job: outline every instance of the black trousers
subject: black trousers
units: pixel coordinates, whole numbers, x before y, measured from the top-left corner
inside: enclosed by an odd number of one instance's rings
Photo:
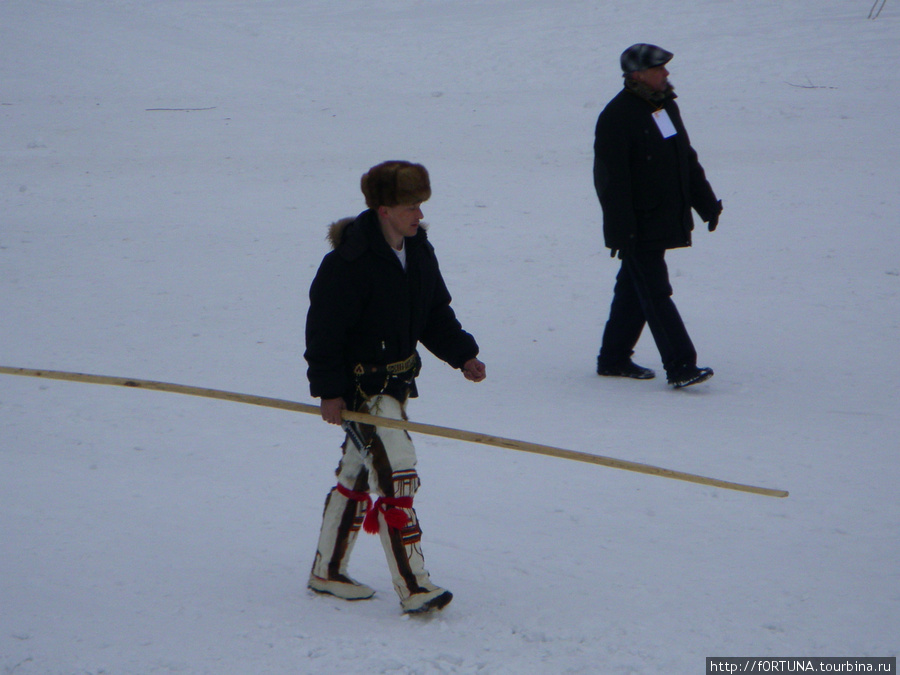
[[[665,250],[639,251],[626,255],[622,261],[621,268],[617,276],[609,317],[605,327],[598,362],[599,366],[614,366],[629,359],[642,332],[644,325],[648,325],[658,348],[664,368],[669,372],[687,365],[696,366],[697,353],[672,298],[672,289],[665,260]]]

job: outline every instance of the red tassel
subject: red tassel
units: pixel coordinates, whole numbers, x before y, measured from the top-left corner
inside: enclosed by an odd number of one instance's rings
[[[413,505],[413,497],[398,497],[394,498],[380,497],[374,502],[374,507],[369,509],[363,524],[364,531],[371,534],[378,534],[380,527],[378,520],[378,512],[382,513],[389,528],[400,529],[409,522],[409,516],[401,508],[411,509]],[[392,508],[388,509],[385,505],[400,508]]]
[[[366,514],[363,525],[364,531],[370,534],[377,534],[380,529],[378,518],[378,513],[382,513],[389,528],[396,529],[402,529],[409,521],[409,516],[400,509],[411,509],[413,505],[413,497],[379,497],[373,505],[371,496],[367,493],[353,491],[338,482],[336,488],[339,493],[348,499],[359,502],[366,502]],[[399,508],[386,508],[386,505]]]
[[[377,512],[374,508],[369,510],[365,518],[363,526],[364,531],[369,534],[377,534],[379,531],[379,525],[377,517]]]

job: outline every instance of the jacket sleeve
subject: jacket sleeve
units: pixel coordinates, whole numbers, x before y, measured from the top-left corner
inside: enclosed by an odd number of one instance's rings
[[[717,199],[713,190],[705,175],[705,171],[699,161],[697,153],[693,147],[685,127],[677,104],[673,100],[671,107],[677,117],[676,124],[679,129],[679,133],[683,135],[684,143],[687,150],[688,164],[688,176],[690,205],[701,217],[704,222],[708,221],[718,210]]]
[[[439,269],[437,261],[432,252],[432,257],[436,272],[436,282],[431,304],[428,308],[428,314],[421,337],[422,344],[436,356],[458,370],[469,360],[477,356],[479,349],[474,337],[463,329],[451,306],[451,297]]]
[[[362,302],[359,285],[353,283],[348,265],[333,251],[324,258],[310,288],[310,302],[306,325],[306,350],[304,356],[308,364],[307,376],[309,380],[311,396],[327,399],[339,397],[349,392],[351,387],[350,375],[347,371],[347,348],[350,332],[359,315]]]
[[[690,152],[691,156],[690,167],[690,193],[691,205],[701,217],[704,222],[708,221],[719,211],[716,196],[710,184],[706,178],[704,170],[698,160],[696,151],[691,147]]]
[[[604,237],[606,246],[612,249],[622,249],[636,237],[637,227],[633,206],[632,179],[630,169],[630,142],[627,128],[617,120],[613,110],[609,107],[599,116],[595,132],[594,153],[595,153],[593,174],[595,189],[602,208]]]

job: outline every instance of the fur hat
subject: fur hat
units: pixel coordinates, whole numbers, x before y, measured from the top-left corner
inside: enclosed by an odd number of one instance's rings
[[[371,168],[361,179],[361,187],[367,206],[373,210],[381,206],[395,206],[421,203],[430,198],[431,192],[429,175],[425,167],[420,164],[394,160],[382,163]]]
[[[620,63],[623,73],[627,75],[634,72],[646,70],[655,67],[665,65],[673,58],[674,54],[654,45],[643,43],[638,43],[629,47],[621,54]]]

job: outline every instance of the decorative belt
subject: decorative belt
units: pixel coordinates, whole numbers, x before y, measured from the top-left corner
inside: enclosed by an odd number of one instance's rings
[[[397,376],[413,370],[418,366],[418,354],[414,352],[411,356],[404,360],[392,363],[376,365],[357,363],[352,372],[358,377],[367,374],[375,374],[379,373]]]

